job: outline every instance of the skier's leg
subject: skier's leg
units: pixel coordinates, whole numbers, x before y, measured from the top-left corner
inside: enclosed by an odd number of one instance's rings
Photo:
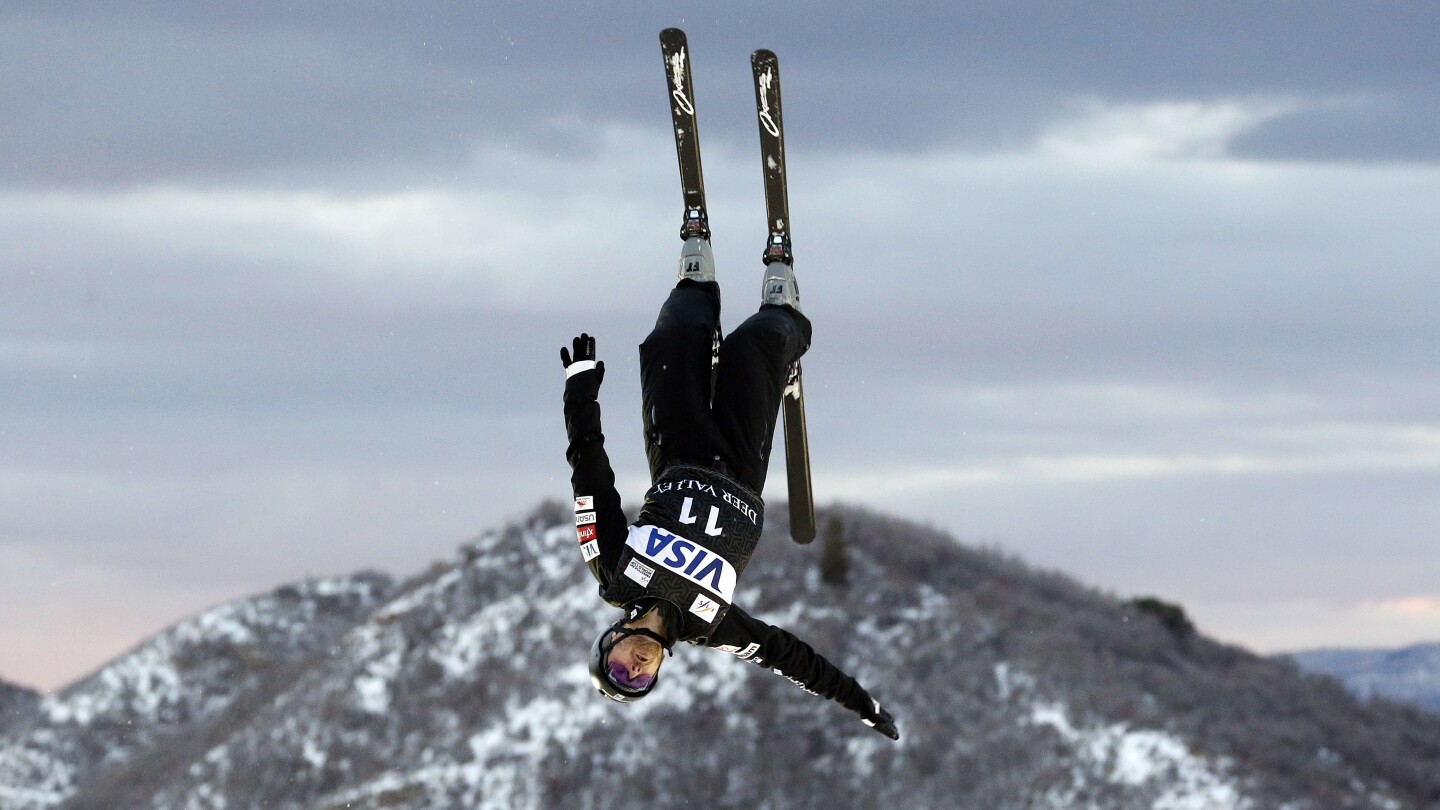
[[[791,366],[804,354],[810,343],[812,325],[805,316],[792,307],[765,304],[722,342],[716,376],[713,410],[716,434],[716,449],[731,472],[740,481],[759,495],[764,486],[779,409]]]
[[[715,282],[700,282],[681,279],[662,307],[654,328],[640,347],[642,398],[642,418],[652,481],[670,464],[680,460],[707,464],[712,458],[711,443],[713,431],[710,411],[712,339],[718,328],[720,309],[720,290]]]

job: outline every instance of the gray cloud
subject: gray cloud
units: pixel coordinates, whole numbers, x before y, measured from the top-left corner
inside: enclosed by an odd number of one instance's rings
[[[0,64],[13,79],[0,93],[9,114],[0,135],[7,183],[125,184],[325,166],[422,164],[439,173],[462,165],[475,143],[544,143],[557,150],[587,149],[585,141],[556,140],[555,120],[607,120],[663,126],[663,109],[644,88],[655,70],[654,31],[679,22],[691,29],[707,138],[749,145],[745,58],[750,49],[783,37],[796,131],[813,143],[919,149],[949,142],[1004,149],[1031,137],[1077,96],[1136,101],[1222,97],[1237,92],[1353,101],[1271,124],[1242,144],[1244,153],[1271,159],[1433,159],[1437,152],[1434,118],[1440,69],[1425,32],[1436,30],[1436,11],[1424,3],[1358,12],[1352,4],[1308,4],[1302,9],[1233,3],[1185,9],[1139,4],[1076,7],[1051,4],[961,6],[915,2],[874,10],[836,9],[830,4],[736,4],[723,15],[701,10],[583,6],[509,11],[492,5],[414,4],[357,14],[349,3],[249,3],[242,11],[133,2],[99,9],[87,4],[12,4],[0,19]]]

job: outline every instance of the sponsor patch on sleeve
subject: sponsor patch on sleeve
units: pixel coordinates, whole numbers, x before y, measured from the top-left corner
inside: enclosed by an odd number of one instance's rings
[[[720,605],[718,601],[702,594],[697,596],[689,609],[691,613],[696,615],[708,622],[714,622],[717,616]]]
[[[581,545],[581,549],[582,557],[585,562],[589,562],[599,555],[598,541],[592,540]]]
[[[579,496],[574,499],[575,503],[574,511],[578,512],[594,510],[593,500],[593,496]]]
[[[597,528],[593,523],[588,525],[578,526],[576,530],[578,542],[585,544],[597,539]]]
[[[639,584],[643,587],[647,587],[654,573],[654,569],[632,558],[625,571],[626,576]]]
[[[592,511],[577,513],[575,517],[576,525],[579,526],[592,524],[596,523],[596,512]]]
[[[715,649],[732,654],[743,660],[749,660],[760,648],[759,643],[752,643],[743,648],[732,645],[717,645]]]

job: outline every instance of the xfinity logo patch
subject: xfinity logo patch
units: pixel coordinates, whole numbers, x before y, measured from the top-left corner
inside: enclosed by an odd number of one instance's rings
[[[761,646],[757,643],[751,643],[743,649],[737,646],[729,645],[717,645],[716,649],[725,652],[729,653],[743,660],[747,660],[757,652],[758,652]]]
[[[676,574],[711,591],[727,605],[732,601],[737,578],[736,570],[725,558],[694,541],[679,537],[663,529],[652,526],[631,526],[626,544],[638,554]]]

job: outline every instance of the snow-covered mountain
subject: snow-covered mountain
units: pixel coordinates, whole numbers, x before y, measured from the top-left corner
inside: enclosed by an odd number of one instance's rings
[[[1330,675],[1338,679],[1363,700],[1379,697],[1411,703],[1440,713],[1440,642],[1414,645],[1399,649],[1328,649],[1298,652],[1288,655],[1305,670]]]
[[[215,739],[229,723],[244,724],[252,712],[289,688],[342,635],[371,613],[394,586],[388,577],[366,573],[351,578],[313,581],[278,589],[274,593],[218,607],[168,629],[83,680],[34,704],[32,711],[4,728],[0,743],[0,809],[53,807],[90,785],[105,785],[130,772],[152,773],[169,758],[178,763]]]
[[[581,564],[569,510],[549,503],[525,520],[485,535],[459,555],[398,586],[377,575],[309,582],[215,609],[158,636],[80,683],[44,699],[25,720],[0,728],[0,809],[163,808],[599,808],[622,805],[805,808],[1342,808],[1440,808],[1440,718],[1386,703],[1363,706],[1334,681],[1207,640],[1172,620],[908,522],[855,511],[821,513],[844,519],[845,557],[791,544],[775,525],[737,591],[737,602],[799,634],[858,678],[897,715],[903,737],[898,745],[867,729],[851,714],[735,657],[681,645],[656,695],[630,707],[603,701],[589,687],[583,660],[594,635],[613,618]]]

